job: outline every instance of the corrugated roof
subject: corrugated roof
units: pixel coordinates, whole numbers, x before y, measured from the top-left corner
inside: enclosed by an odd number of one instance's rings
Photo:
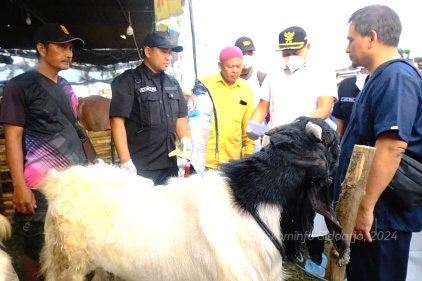
[[[126,35],[127,39],[123,39],[119,35],[124,35],[128,24],[129,10],[132,24],[138,44],[142,42],[145,34],[153,29],[154,15],[154,5],[153,0],[4,0],[0,5],[0,48],[8,50],[19,49],[34,49],[33,34],[36,28],[46,22],[56,22],[65,25],[73,36],[81,37],[85,42],[85,47],[74,55],[74,61],[98,65],[104,65],[130,61],[139,59],[133,37]],[[27,25],[27,17],[30,17],[31,24]]]

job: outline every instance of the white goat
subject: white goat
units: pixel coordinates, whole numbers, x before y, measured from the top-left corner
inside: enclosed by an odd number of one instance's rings
[[[234,208],[227,181],[216,172],[207,172],[203,178],[196,176],[184,179],[174,179],[168,186],[156,187],[149,181],[143,178],[130,175],[120,169],[104,164],[97,164],[86,167],[74,167],[62,173],[52,172],[52,178],[44,190],[49,202],[45,228],[46,246],[43,250],[42,258],[47,280],[82,280],[85,274],[96,267],[101,267],[127,280],[269,280],[281,280],[281,256],[271,242],[251,216]],[[262,209],[261,218],[269,225],[273,226],[274,233],[279,236],[280,208],[268,206]]]
[[[11,258],[8,253],[7,253],[2,249],[0,248],[0,281],[19,281],[16,273],[12,265]],[[0,214],[0,241],[8,240],[11,236],[11,226],[9,220],[4,216]],[[3,245],[1,241],[0,243],[0,247],[3,247]]]
[[[276,237],[281,237],[280,228],[281,211],[291,209],[286,201],[291,201],[292,206],[298,205],[295,194],[304,192],[304,184],[315,185],[319,178],[314,169],[322,174],[324,184],[332,163],[328,163],[324,153],[330,153],[328,148],[318,143],[305,132],[304,122],[298,122],[292,135],[299,134],[311,155],[317,155],[317,163],[303,168],[297,168],[310,159],[305,159],[299,163],[293,163],[294,157],[284,157],[285,141],[291,132],[290,127],[279,130],[272,136],[270,145],[249,158],[227,164],[222,172],[208,171],[203,176],[195,175],[188,178],[174,178],[165,186],[154,186],[150,180],[128,174],[124,171],[103,163],[87,166],[74,166],[63,172],[51,171],[50,176],[42,190],[46,196],[49,204],[45,225],[45,244],[41,256],[42,267],[47,281],[65,280],[82,281],[86,273],[100,267],[128,281],[177,280],[183,281],[216,280],[233,281],[258,280],[262,281],[283,280],[285,275],[282,271],[282,258],[277,248],[257,223],[251,214],[256,213]],[[303,149],[296,147],[294,154],[303,155]],[[292,164],[287,173],[283,172],[283,166]],[[308,221],[312,221],[314,212],[310,212]],[[300,200],[308,200],[308,196],[302,196]],[[295,169],[294,176],[288,174]],[[335,154],[332,161],[338,161]],[[312,178],[311,184],[306,178]],[[283,133],[287,128],[288,134]]]

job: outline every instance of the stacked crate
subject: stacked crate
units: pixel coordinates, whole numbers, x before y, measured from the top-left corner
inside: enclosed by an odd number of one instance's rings
[[[14,210],[12,205],[12,201],[13,189],[9,170],[6,162],[5,145],[5,141],[3,135],[0,139],[0,194],[1,198],[0,205],[0,213],[4,215],[11,220],[13,216]]]
[[[92,142],[97,153],[99,158],[110,164],[118,162],[116,158],[117,158],[117,154],[114,147],[114,145],[112,142],[111,133],[110,129],[105,131],[88,131],[88,135],[91,141]]]

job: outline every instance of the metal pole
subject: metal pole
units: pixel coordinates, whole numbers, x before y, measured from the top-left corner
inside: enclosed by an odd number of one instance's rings
[[[192,42],[193,58],[194,64],[195,78],[195,82],[198,78],[197,75],[197,71],[196,52],[196,44],[195,37],[194,24],[193,11],[192,4],[192,0],[189,0],[189,9],[190,19],[192,38]]]

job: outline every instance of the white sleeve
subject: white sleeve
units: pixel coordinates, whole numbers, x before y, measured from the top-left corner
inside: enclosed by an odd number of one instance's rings
[[[337,86],[336,72],[326,69],[325,70],[320,72],[323,75],[321,75],[317,85],[319,85],[320,86],[318,91],[317,96],[333,96],[335,103],[338,99]]]

